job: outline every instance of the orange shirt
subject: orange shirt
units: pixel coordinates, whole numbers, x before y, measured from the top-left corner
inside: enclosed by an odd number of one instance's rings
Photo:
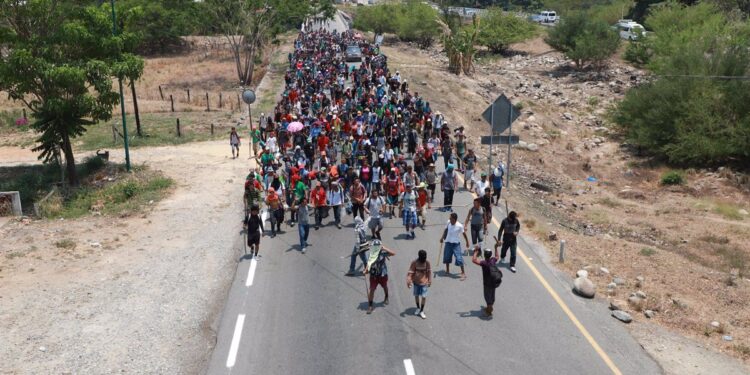
[[[312,199],[314,207],[315,206],[325,206],[326,204],[326,192],[324,188],[317,188],[313,191],[312,195]]]

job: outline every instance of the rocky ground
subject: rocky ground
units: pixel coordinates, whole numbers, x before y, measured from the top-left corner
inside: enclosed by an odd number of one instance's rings
[[[485,159],[489,148],[479,145],[479,136],[489,135],[489,127],[479,115],[502,92],[523,109],[523,115],[514,123],[513,132],[520,135],[521,143],[512,149],[511,189],[504,193],[511,207],[521,212],[526,234],[546,242],[556,260],[559,240],[566,240],[566,262],[558,266],[574,274],[579,270],[586,270],[597,294],[612,301],[638,324],[649,320],[695,340],[703,345],[745,361],[750,359],[750,249],[749,189],[748,176],[726,169],[686,171],[688,183],[675,187],[664,187],[659,184],[661,174],[668,169],[638,155],[607,119],[607,111],[630,88],[646,80],[644,72],[614,60],[604,72],[575,72],[564,58],[539,39],[512,47],[516,54],[510,58],[480,57],[474,76],[456,76],[446,72],[447,59],[438,47],[425,51],[406,44],[397,44],[384,47],[390,63],[411,79],[410,86],[444,114],[452,126],[466,126],[470,144]],[[507,161],[507,148],[495,149],[493,159]]]

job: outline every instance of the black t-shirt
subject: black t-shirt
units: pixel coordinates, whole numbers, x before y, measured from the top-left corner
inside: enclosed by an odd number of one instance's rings
[[[520,223],[517,218],[513,223],[507,218],[502,221],[502,222],[498,231],[498,239],[502,235],[503,241],[515,241],[516,239],[515,232],[520,232]]]
[[[262,219],[257,215],[250,215],[246,218],[245,222],[247,225],[247,233],[251,234],[256,233],[258,233],[260,229],[263,229]]]

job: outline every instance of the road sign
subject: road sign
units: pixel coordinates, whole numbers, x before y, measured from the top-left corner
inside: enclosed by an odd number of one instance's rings
[[[503,135],[497,135],[493,136],[481,136],[481,145],[504,144],[519,144],[519,136],[515,135],[509,135],[511,136]]]
[[[254,91],[250,89],[247,89],[243,91],[242,96],[243,101],[247,104],[251,104],[255,102],[256,98]]]
[[[498,134],[503,132],[510,127],[511,123],[517,119],[520,115],[520,109],[514,107],[508,98],[503,93],[485,110],[482,116],[491,126],[493,134]]]

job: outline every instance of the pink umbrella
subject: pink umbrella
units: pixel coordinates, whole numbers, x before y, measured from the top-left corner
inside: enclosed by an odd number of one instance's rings
[[[296,121],[291,123],[287,126],[287,131],[291,132],[292,133],[298,132],[304,129],[304,124],[303,124],[300,122]]]

